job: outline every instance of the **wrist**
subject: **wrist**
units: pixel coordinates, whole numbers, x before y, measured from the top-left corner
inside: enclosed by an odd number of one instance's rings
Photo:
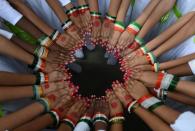
[[[124,32],[125,28],[125,26],[123,22],[119,21],[116,20],[114,26],[114,31],[117,31],[121,33]]]

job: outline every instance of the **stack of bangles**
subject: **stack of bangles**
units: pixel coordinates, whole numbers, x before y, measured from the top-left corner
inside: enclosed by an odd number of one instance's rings
[[[114,28],[115,31],[119,31],[120,33],[124,32],[125,28],[125,26],[123,22],[119,21],[115,21]]]
[[[130,23],[127,28],[126,30],[131,34],[134,34],[136,36],[141,29],[143,27],[141,25],[134,21],[135,22]]]
[[[111,22],[114,23],[116,19],[116,17],[114,16],[112,16],[107,13],[106,14],[106,20]]]
[[[69,19],[65,21],[63,25],[62,23],[62,27],[64,31],[68,30],[73,24],[73,22]]]
[[[85,115],[83,116],[82,116],[78,122],[79,123],[80,122],[84,122],[85,123],[90,127],[92,127],[92,120],[91,116]]]
[[[148,52],[146,55],[147,60],[149,64],[154,64],[157,60],[156,56],[151,52]]]
[[[50,115],[53,121],[53,125],[56,127],[58,127],[58,126],[60,122],[60,116],[59,112],[55,111],[57,110],[53,110],[48,112]]]
[[[92,19],[100,19],[101,17],[101,13],[99,12],[92,11],[90,12]]]
[[[34,75],[36,75],[36,80],[35,85],[39,85],[43,83],[48,83],[49,81],[49,77],[47,73],[39,72],[38,72]]]
[[[46,98],[40,98],[38,101],[39,103],[43,105],[44,109],[44,111],[45,113],[50,111],[50,103],[48,99]]]
[[[53,41],[50,39],[51,38],[45,35],[44,35],[42,36],[38,39],[38,42],[40,45],[48,48],[49,47],[53,44]]]
[[[42,59],[37,57],[38,56],[34,56],[34,59],[32,64],[27,66],[35,71],[44,71],[44,70],[46,66],[46,61]]]
[[[156,81],[156,86],[155,90],[163,89],[164,90],[169,91],[173,91],[175,90],[177,85],[179,81],[179,78],[174,75],[165,73],[159,73],[158,76],[157,83]]]
[[[76,127],[75,126],[77,123],[72,117],[68,116],[66,116],[66,118],[62,120],[62,124],[63,122],[64,124],[69,126],[72,130]]]
[[[33,85],[33,99],[38,100],[43,96],[43,88],[39,85]]]
[[[137,36],[136,36],[134,41],[133,44],[134,45],[136,45],[136,47],[140,47],[144,45],[145,41],[141,38]],[[131,48],[131,45],[129,45],[128,48]]]
[[[135,112],[133,111],[137,108],[136,103],[137,105],[137,100],[133,101],[132,101],[127,104],[127,109],[130,115],[132,112]]]
[[[138,104],[139,104],[144,108],[150,111],[152,111],[159,107],[160,106],[164,104],[162,101],[151,95],[145,95],[143,96],[137,100]]]
[[[96,113],[93,117],[93,124],[94,126],[97,122],[101,122],[107,125],[108,124],[108,120],[107,116],[101,113]]]
[[[109,121],[110,125],[117,124],[121,124],[125,121],[125,117],[124,117],[123,113],[118,113],[114,115],[114,117],[113,115]]]
[[[72,16],[77,17],[78,15],[78,11],[76,7],[72,7],[72,8],[66,11],[66,13],[68,16],[68,17]]]
[[[44,60],[48,57],[49,49],[43,46],[39,46],[35,49],[34,54],[35,55],[40,58],[44,59]]]
[[[87,3],[86,5],[81,5],[77,7],[79,14],[82,14],[86,12],[87,11],[89,11],[89,7]]]

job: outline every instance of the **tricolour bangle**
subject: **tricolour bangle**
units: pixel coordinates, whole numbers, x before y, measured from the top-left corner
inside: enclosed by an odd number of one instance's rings
[[[179,81],[179,78],[175,76],[174,76],[168,89],[170,91],[174,91]]]
[[[130,114],[133,110],[133,108],[137,102],[137,100],[133,101],[129,104],[127,108],[129,113]]]
[[[161,84],[165,74],[160,72],[159,74],[158,72],[158,77],[155,85],[155,89],[158,90],[161,86]]]
[[[40,74],[40,83],[48,83],[49,81],[49,77],[47,73],[39,72]]]
[[[154,64],[156,61],[156,56],[151,52],[150,52],[146,54],[147,60],[149,64]]]
[[[153,71],[156,72],[158,72],[160,68],[160,64],[157,62],[158,63],[154,63],[152,67],[153,67]]]
[[[146,95],[144,96],[140,98],[139,98],[137,102],[143,107],[146,109],[150,110],[151,111],[152,111],[158,107],[162,105],[163,105],[163,101],[162,103],[160,100],[153,96],[149,95]]]
[[[101,13],[99,12],[91,11],[90,13],[92,18],[97,18],[98,20],[101,16]]]
[[[114,23],[116,19],[116,17],[114,16],[112,16],[107,13],[106,14],[106,20],[110,21]]]
[[[136,36],[135,39],[135,41],[133,42],[137,43],[135,44],[141,46],[145,43],[143,39],[138,36]]]
[[[160,89],[156,91],[157,95],[157,97],[164,101],[165,101],[167,97],[168,91],[163,89]]]
[[[119,116],[115,117],[112,117],[109,121],[109,122],[111,125],[116,124],[121,124],[125,121],[125,117],[123,116]]]
[[[124,31],[125,27],[124,23],[119,21],[115,21],[114,28],[115,31],[118,31],[122,33]]]
[[[107,124],[108,122],[108,120],[107,116],[101,113],[96,113],[93,117],[93,124],[95,125],[96,122],[101,122]]]
[[[70,18],[71,15],[76,16],[78,16],[78,11],[76,7],[72,7],[72,8],[66,11],[66,13]]]
[[[43,97],[43,90],[41,86],[39,85],[33,85],[33,99],[37,100],[41,98],[42,95]]]
[[[144,46],[140,47],[140,48],[143,54],[147,54],[149,51],[147,47],[145,46]]]
[[[49,101],[45,98],[40,98],[38,102],[44,106],[44,112],[49,112],[50,110],[50,106]]]
[[[62,26],[63,30],[66,30],[70,28],[73,24],[73,22],[69,19],[67,20],[66,20]]]
[[[36,66],[38,62],[38,58],[39,59],[35,54],[34,56],[33,63],[30,65],[28,65],[29,68],[34,69]]]
[[[142,26],[136,22],[135,21],[131,23],[130,23],[127,28],[127,31],[131,34],[137,35],[140,30],[141,30]]]
[[[88,4],[84,5],[81,5],[77,7],[77,8],[79,12],[79,14],[82,14],[89,10],[89,8]]]
[[[46,59],[48,55],[49,51],[46,47],[42,46],[38,47],[37,47],[34,52],[35,55],[43,59]]]
[[[84,122],[88,124],[90,128],[91,126],[92,128],[92,118],[89,116],[86,115],[82,116],[78,122]]]
[[[50,47],[53,43],[53,42],[49,37],[44,35],[45,36],[41,36],[38,40],[38,41],[41,46]]]
[[[50,38],[53,40],[51,41],[56,41],[60,36],[60,32],[57,30],[55,30],[50,36]]]
[[[164,74],[162,81],[161,79],[160,89],[168,90],[169,87],[174,76],[170,74]]]
[[[57,112],[56,112],[52,110],[53,111],[48,112],[50,115],[53,121],[53,124],[56,128],[59,124],[60,120],[58,115]]]
[[[40,58],[39,58],[37,62],[37,63],[33,69],[35,71],[44,71],[44,70],[46,66],[46,61]]]
[[[66,118],[62,120],[62,122],[70,127],[72,128],[70,129],[74,129],[75,125],[70,119]]]

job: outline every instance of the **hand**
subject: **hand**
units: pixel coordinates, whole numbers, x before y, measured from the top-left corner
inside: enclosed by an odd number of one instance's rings
[[[121,32],[117,31],[113,31],[110,38],[109,39],[110,44],[108,45],[110,49],[114,49],[117,44],[121,34]]]
[[[81,38],[80,31],[80,30],[77,26],[73,24],[74,25],[69,26],[71,27],[67,29],[66,32],[74,39],[78,42],[83,42]]]
[[[113,32],[114,24],[114,23],[106,19],[105,19],[102,25],[101,34],[101,38],[105,41],[107,41],[111,33],[112,30]]]
[[[127,48],[131,43],[132,45],[133,40],[134,42],[135,36],[134,34],[130,34],[126,29],[121,35],[118,41],[117,48],[122,49],[120,50]]]
[[[69,17],[73,22],[79,29],[83,29],[81,28],[83,27],[81,18],[80,18],[78,10],[77,11],[69,16]]]
[[[116,96],[112,90],[107,90],[106,93],[107,100],[109,104],[110,114],[110,116],[114,116],[118,113],[123,113],[123,108],[119,100]]]
[[[136,81],[138,80],[134,80],[128,79],[130,80],[126,81],[125,86],[126,90],[130,93],[133,98],[137,100],[138,99],[145,95],[149,94],[149,92],[145,86],[140,82]]]
[[[92,39],[93,43],[96,43],[100,37],[101,33],[101,20],[97,18],[93,18],[95,19],[92,19],[92,26],[93,24],[92,31]]]
[[[82,28],[85,28],[89,25],[91,20],[91,16],[89,10],[84,10],[86,11],[81,11],[79,12],[82,23],[82,24],[84,27]]]
[[[100,113],[105,115],[105,116],[109,117],[109,108],[108,103],[104,100],[97,100],[95,103],[95,109],[94,114]]]

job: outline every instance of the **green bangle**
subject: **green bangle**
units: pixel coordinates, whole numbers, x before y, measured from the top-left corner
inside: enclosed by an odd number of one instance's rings
[[[38,62],[38,57],[34,55],[34,59],[32,64],[27,66],[30,67],[28,68],[34,69],[36,66]]]
[[[49,106],[48,101],[43,98],[39,99],[38,102],[44,106],[44,111],[45,113],[50,111],[50,110]]]
[[[172,92],[173,91],[174,91],[179,81],[179,78],[175,76],[174,76],[172,81],[171,82],[170,86],[169,86],[168,90]]]
[[[78,122],[83,122],[87,123],[91,128],[92,126],[92,122],[90,120],[86,119],[81,119],[77,122],[80,123]]]
[[[74,129],[74,127],[71,122],[67,121],[68,120],[63,120],[62,122],[70,127],[72,128],[70,129]]]
[[[53,125],[57,125],[57,121],[56,116],[52,113],[54,112],[48,112],[51,117],[53,121]]]
[[[116,18],[115,16],[112,16],[107,13],[106,14],[106,19],[107,19],[111,21],[115,22]]]
[[[94,122],[98,120],[102,120],[106,122],[107,124],[108,122],[108,120],[106,118],[102,117],[97,117],[93,119],[93,123]]]
[[[66,11],[67,16],[68,15],[71,14],[76,11],[77,11],[77,8],[76,7],[72,7],[72,8]]]
[[[160,106],[165,104],[163,102],[159,102],[149,107],[148,110],[152,112],[154,110]]]
[[[141,46],[145,43],[144,39],[143,39],[138,36],[136,36],[135,39],[136,42]]]
[[[35,73],[36,78],[35,85],[40,85],[41,83],[41,77],[39,72]]]

